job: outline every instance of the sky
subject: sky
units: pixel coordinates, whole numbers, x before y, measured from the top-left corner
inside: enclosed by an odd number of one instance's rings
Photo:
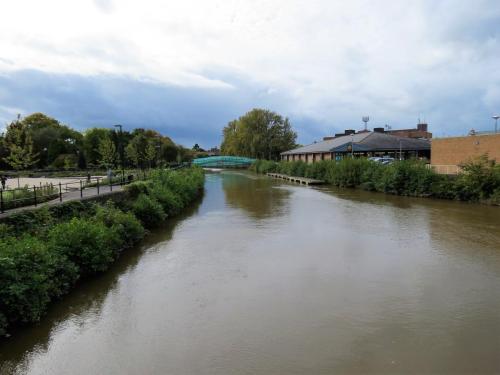
[[[361,129],[361,116],[370,116],[369,127],[389,125],[394,129],[414,127],[419,119],[428,123],[430,131],[439,137],[466,134],[470,129],[489,130],[494,126],[491,116],[500,112],[500,1],[496,0],[348,0],[181,0],[17,0],[0,2],[0,126],[6,126],[16,115],[43,112],[79,130],[95,126],[108,127],[118,123],[129,129],[140,127],[154,128],[187,146],[198,143],[206,149],[220,144],[224,125],[254,108],[267,108],[288,117],[298,134],[298,143],[306,144],[347,128]]]

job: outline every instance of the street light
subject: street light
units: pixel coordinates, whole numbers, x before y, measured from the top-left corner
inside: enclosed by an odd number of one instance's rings
[[[351,134],[351,158],[354,158],[354,146],[353,148],[354,142],[354,134]]]
[[[113,126],[116,128],[119,128],[118,147],[119,147],[120,159],[121,168],[122,176],[122,184],[124,181],[124,157],[123,153],[122,136],[123,133],[121,124],[117,124]]]
[[[161,152],[162,154],[162,145],[161,134],[156,134],[156,138],[158,139],[158,144],[155,146],[158,151],[157,154],[157,168],[160,168],[160,163],[162,162],[161,158],[162,158]]]
[[[495,133],[497,133],[498,127],[497,125],[499,124],[497,124],[498,122],[499,117],[500,119],[500,115],[495,115],[491,117],[495,120]]]

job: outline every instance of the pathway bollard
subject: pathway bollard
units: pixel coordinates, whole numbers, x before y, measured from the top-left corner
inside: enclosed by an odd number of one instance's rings
[[[36,186],[33,186],[34,190],[34,205],[36,208],[37,204],[37,197],[36,190]]]
[[[60,181],[59,183],[59,199],[61,203],[62,201],[62,187]]]
[[[83,187],[82,180],[80,180],[80,197],[83,198]]]
[[[99,195],[99,178],[96,178],[97,184],[97,195]]]
[[[1,213],[4,213],[4,206],[3,193],[3,189],[1,189],[0,192],[0,209]]]

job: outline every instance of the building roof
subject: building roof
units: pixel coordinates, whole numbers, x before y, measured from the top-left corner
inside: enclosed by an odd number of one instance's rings
[[[395,136],[377,132],[364,132],[351,135],[346,135],[323,141],[318,142],[281,153],[282,155],[316,153],[339,152],[347,152],[347,147],[352,144],[354,152],[382,151],[397,150],[402,149],[403,151],[430,150],[430,144],[429,140],[423,139],[417,139]]]

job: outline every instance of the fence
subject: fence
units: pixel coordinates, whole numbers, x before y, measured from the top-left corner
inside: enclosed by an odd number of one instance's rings
[[[34,205],[35,207],[39,204],[58,199],[61,203],[65,196],[73,195],[72,198],[81,199],[85,196],[84,192],[92,189],[91,194],[86,196],[97,196],[105,192],[109,192],[113,191],[113,187],[126,185],[134,181],[147,178],[147,174],[144,170],[136,172],[114,177],[110,179],[103,177],[92,177],[69,182],[49,183],[42,185],[29,187],[10,189],[0,189],[0,212],[3,213],[12,209]]]

